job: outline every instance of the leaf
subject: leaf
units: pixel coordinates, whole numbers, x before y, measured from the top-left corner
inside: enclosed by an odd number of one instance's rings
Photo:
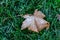
[[[34,16],[41,18],[44,18],[46,16],[40,11],[39,11],[36,9],[34,13]]]
[[[23,21],[21,28],[21,30],[23,30],[27,28],[29,28],[27,29],[35,32],[38,32],[44,29],[44,28],[49,29],[49,24],[50,26],[49,22],[48,22],[42,18],[46,17],[45,16],[44,14],[36,9],[34,13],[34,15],[28,15],[30,14],[24,15],[24,18],[26,18],[25,21]]]
[[[37,27],[38,27],[39,32],[40,31],[45,28],[48,29],[49,27],[49,22],[48,22],[41,18],[35,18]]]
[[[23,26],[22,24],[21,30],[25,29],[25,28],[30,26],[32,24],[33,18],[29,17],[28,16],[24,22],[23,20]]]
[[[29,16],[31,15],[27,14],[22,17],[26,18],[31,17]]]

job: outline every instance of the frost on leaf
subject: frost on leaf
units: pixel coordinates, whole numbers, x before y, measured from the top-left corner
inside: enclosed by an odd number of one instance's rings
[[[36,9],[34,13],[34,15],[29,15],[29,14],[22,16],[25,18],[26,18],[23,22],[21,28],[21,30],[23,30],[27,28],[29,28],[27,29],[35,32],[38,32],[44,29],[44,28],[49,29],[49,24],[50,26],[49,22],[48,22],[42,18],[46,17],[45,16],[41,11],[39,11]]]

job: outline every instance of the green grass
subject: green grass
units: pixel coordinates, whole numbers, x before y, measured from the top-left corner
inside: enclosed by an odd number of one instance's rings
[[[60,40],[60,21],[59,20],[57,20],[56,14],[60,14],[60,0],[0,0],[0,40]],[[21,30],[21,26],[23,21],[24,21],[24,18],[21,17],[15,17],[17,15],[25,14],[28,13],[28,14],[33,14],[34,10],[37,9],[41,11],[46,15],[45,20],[47,20],[48,22],[50,22],[50,27],[49,30],[45,30],[45,29],[38,33],[27,30],[29,29]],[[6,18],[7,18],[7,19]],[[6,19],[6,20],[5,19]]]

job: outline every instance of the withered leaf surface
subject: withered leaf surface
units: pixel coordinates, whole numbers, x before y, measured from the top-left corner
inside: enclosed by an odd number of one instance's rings
[[[38,32],[44,29],[44,28],[49,29],[49,24],[50,26],[49,22],[48,22],[42,18],[46,17],[45,16],[41,11],[39,11],[36,9],[34,13],[34,15],[29,15],[29,14],[22,16],[27,19],[24,20],[26,21],[23,21],[21,28],[21,30],[28,28],[28,30],[35,31],[33,32]]]

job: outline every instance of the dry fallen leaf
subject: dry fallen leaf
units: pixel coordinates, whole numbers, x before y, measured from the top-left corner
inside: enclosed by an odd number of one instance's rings
[[[49,22],[48,22],[41,18],[35,18],[37,27],[38,27],[39,32],[40,31],[45,28],[48,29],[49,27]]]
[[[36,9],[34,13],[34,16],[41,18],[44,18],[46,16],[40,11],[39,11]]]
[[[50,23],[43,19],[45,16],[41,11],[39,11],[36,9],[34,13],[34,15],[29,15],[29,14],[22,16],[27,19],[24,20],[26,21],[23,21],[23,23],[21,27],[21,30],[23,30],[27,28],[29,28],[27,29],[35,32],[38,32],[44,29],[44,28],[48,29],[50,24],[48,24]]]

